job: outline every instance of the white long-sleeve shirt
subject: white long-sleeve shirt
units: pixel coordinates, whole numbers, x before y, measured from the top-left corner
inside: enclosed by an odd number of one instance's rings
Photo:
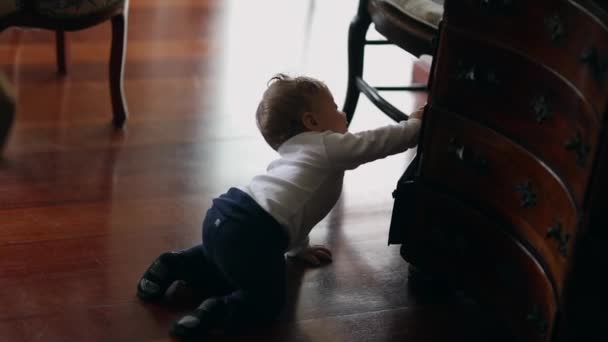
[[[278,150],[280,157],[269,164],[266,174],[255,176],[248,185],[240,188],[249,195],[278,222],[285,228],[290,240],[287,255],[294,255],[309,245],[308,235],[314,226],[328,214],[340,197],[345,170],[353,169],[362,164],[402,152],[416,145],[421,124],[420,119],[411,119],[395,124],[357,133],[305,132],[292,137],[281,145]]]

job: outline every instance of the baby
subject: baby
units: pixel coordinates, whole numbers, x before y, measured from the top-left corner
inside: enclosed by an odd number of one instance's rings
[[[286,289],[286,267],[285,256],[299,259],[315,266],[332,260],[331,250],[323,246],[310,245],[308,236],[312,228],[328,214],[340,197],[345,170],[353,169],[362,164],[402,152],[416,145],[421,125],[422,109],[412,113],[407,121],[357,133],[348,133],[346,115],[338,109],[330,91],[323,82],[309,77],[292,77],[280,74],[271,79],[257,109],[256,116],[258,126],[266,142],[279,153],[279,158],[270,163],[265,174],[255,176],[247,186],[232,188],[214,200],[204,219],[202,227],[202,243],[187,250],[162,253],[146,271],[138,283],[137,293],[142,300],[160,299],[172,283],[179,280],[212,288],[212,296],[203,301],[197,309],[174,323],[170,332],[174,337],[187,338],[203,335],[211,329],[238,330],[269,322],[277,317],[284,306]]]

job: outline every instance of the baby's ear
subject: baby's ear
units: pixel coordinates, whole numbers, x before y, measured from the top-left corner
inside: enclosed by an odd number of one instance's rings
[[[308,130],[312,131],[316,130],[318,126],[318,122],[314,113],[312,112],[304,112],[301,117],[302,123]]]

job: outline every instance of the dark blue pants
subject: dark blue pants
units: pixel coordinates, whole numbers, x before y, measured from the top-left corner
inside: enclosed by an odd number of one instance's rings
[[[207,283],[217,290],[224,290],[225,295],[221,297],[225,305],[225,316],[223,320],[226,328],[239,330],[243,328],[272,320],[278,316],[285,304],[286,288],[286,274],[284,254],[288,243],[288,238],[282,227],[247,194],[235,188],[231,188],[228,192],[213,200],[213,205],[207,212],[203,222],[202,235],[203,243],[184,252],[200,270],[199,279],[202,283]]]

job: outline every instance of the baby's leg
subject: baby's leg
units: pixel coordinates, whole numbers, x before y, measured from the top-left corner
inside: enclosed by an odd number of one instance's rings
[[[231,289],[221,275],[214,265],[210,263],[207,259],[206,253],[202,245],[198,245],[189,249],[177,252],[167,252],[162,254],[152,263],[138,282],[137,291],[138,296],[144,300],[155,300],[161,298],[174,281],[179,280],[183,281],[199,289],[204,289],[208,294],[213,295],[230,292]]]
[[[234,288],[219,270],[216,265],[211,262],[203,245],[200,245],[181,252],[181,270],[179,274],[178,280],[182,280],[205,295],[205,297],[216,296],[222,296],[232,292]]]
[[[155,259],[153,263],[148,268],[138,282],[137,289],[137,296],[143,300],[155,300],[161,298],[165,293],[167,289],[178,277],[178,254],[174,252],[165,252]]]
[[[202,303],[196,310],[184,316],[179,320],[173,323],[170,332],[171,335],[185,340],[195,337],[199,337],[211,330],[222,326],[226,315],[226,307],[222,297],[214,297],[204,300]]]
[[[285,273],[285,262],[282,255],[273,261],[266,263],[262,262],[258,267],[244,267],[230,272],[230,276],[239,289],[225,296],[208,298],[193,312],[186,315],[173,324],[170,333],[174,336],[186,339],[202,335],[213,329],[221,328],[228,332],[239,332],[257,326],[269,323],[277,317],[284,307],[286,290]]]
[[[276,318],[283,308],[285,302],[286,284],[286,269],[284,256],[285,236],[281,230],[252,225],[242,225],[227,219],[216,227],[204,230],[204,241],[208,257],[237,290],[225,296],[209,298],[195,311],[185,316],[174,324],[171,331],[172,335],[183,338],[188,338],[202,334],[211,329],[219,327],[229,331],[237,331],[268,322]]]

